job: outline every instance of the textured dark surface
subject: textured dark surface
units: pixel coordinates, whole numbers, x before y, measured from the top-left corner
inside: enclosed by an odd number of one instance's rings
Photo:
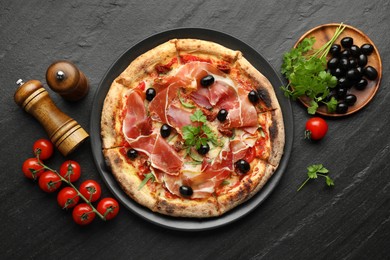
[[[390,141],[389,51],[390,10],[388,1],[190,1],[2,1],[0,3],[0,51],[1,147],[0,178],[1,236],[0,253],[3,258],[83,258],[170,259],[175,258],[196,259],[385,259],[390,257],[389,239],[390,235]],[[192,233],[167,230],[154,225],[123,209],[114,221],[103,223],[98,219],[90,226],[82,228],[72,223],[71,214],[60,210],[56,203],[56,196],[42,193],[37,185],[22,176],[21,165],[31,154],[32,142],[47,135],[36,120],[21,110],[12,100],[18,78],[40,80],[45,83],[45,71],[54,60],[63,59],[73,61],[89,78],[92,90],[82,102],[68,103],[50,91],[51,96],[58,107],[78,121],[84,128],[88,130],[93,99],[99,82],[113,62],[132,45],[153,34],[178,27],[204,27],[231,34],[255,48],[279,71],[282,56],[304,32],[318,25],[331,22],[343,22],[359,28],[369,36],[378,47],[383,63],[383,76],[380,88],[373,100],[366,108],[349,117],[329,120],[329,133],[321,143],[311,143],[303,140],[302,134],[305,122],[309,117],[301,105],[293,102],[294,124],[294,144],[288,167],[279,184],[268,199],[252,213],[235,223],[212,231]],[[305,178],[307,165],[322,162],[330,171],[336,185],[333,189],[324,188],[323,180],[310,183],[300,193],[295,190]],[[83,179],[91,178],[102,182],[94,164],[89,141],[68,158],[78,160],[83,168]],[[58,152],[46,163],[57,169],[64,159]],[[104,196],[112,196],[107,188],[103,186]]]

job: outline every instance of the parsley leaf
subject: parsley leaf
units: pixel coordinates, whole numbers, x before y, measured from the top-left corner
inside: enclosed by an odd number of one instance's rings
[[[185,145],[189,147],[195,146],[196,149],[199,149],[202,145],[206,145],[209,141],[215,145],[219,145],[217,135],[213,132],[211,128],[205,124],[207,122],[207,118],[201,110],[196,110],[190,117],[191,121],[200,123],[199,126],[187,125],[182,128],[183,138],[185,141]]]
[[[193,115],[190,116],[191,121],[194,122],[200,122],[205,123],[207,122],[207,118],[203,113],[201,110],[196,110]]]
[[[317,179],[318,177],[319,176],[325,178],[326,185],[330,187],[330,186],[334,186],[334,181],[328,176],[329,170],[325,168],[322,164],[315,164],[307,167],[308,172],[307,173],[308,177],[302,184],[298,189],[299,192],[310,179]]]
[[[341,24],[337,29],[333,37],[318,50],[313,50],[313,46],[315,42],[315,38],[313,37],[303,39],[300,44],[283,55],[283,63],[281,67],[281,71],[289,81],[288,86],[282,86],[281,88],[285,96],[294,100],[305,95],[311,99],[310,105],[308,108],[308,113],[313,115],[317,111],[320,102],[327,105],[328,112],[334,112],[335,110],[334,100],[327,102],[323,101],[329,94],[331,90],[337,85],[337,78],[326,71],[326,57],[332,45],[345,28],[345,26]]]

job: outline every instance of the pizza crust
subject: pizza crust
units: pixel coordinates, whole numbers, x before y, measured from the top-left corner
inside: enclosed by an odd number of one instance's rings
[[[251,167],[252,171],[246,174],[240,181],[238,185],[231,183],[235,187],[225,192],[227,193],[217,196],[220,214],[222,214],[232,209],[248,200],[260,190],[261,188],[271,176],[273,172],[269,169],[269,164],[262,160],[257,160],[251,163]]]
[[[189,55],[193,55],[202,59],[208,60],[210,59],[217,63],[223,61],[229,63],[234,63],[240,54],[240,52],[229,49],[219,44],[213,42],[195,39],[177,39],[176,46],[179,56]]]
[[[271,151],[269,161],[270,164],[276,167],[278,166],[280,162],[284,152],[285,140],[285,132],[282,113],[281,109],[277,109],[271,112],[272,116],[272,124],[269,129],[270,138],[271,144]]]
[[[121,113],[122,108],[126,102],[124,93],[129,89],[115,81],[114,81],[106,97],[104,102],[103,107],[101,118],[101,129],[102,149],[117,147],[124,143],[124,138],[122,132],[122,123],[121,123],[123,119]]]
[[[157,46],[136,58],[119,76],[116,80],[119,83],[125,86],[132,88],[136,87],[140,81],[144,80],[150,77],[154,77],[159,74],[156,70],[156,65],[161,65],[169,63],[173,58],[177,58],[176,43],[177,39],[174,39]]]
[[[161,189],[159,194],[157,200],[155,211],[167,215],[178,217],[206,218],[212,217],[220,215],[216,198],[212,196],[205,199],[185,199],[170,195],[171,196],[167,196],[165,190]]]

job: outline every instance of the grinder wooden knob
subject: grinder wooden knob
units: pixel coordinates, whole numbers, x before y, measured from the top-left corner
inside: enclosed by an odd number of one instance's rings
[[[46,73],[46,79],[47,83],[51,89],[60,95],[65,99],[69,101],[77,101],[81,99],[86,96],[89,90],[89,86],[88,81],[84,74],[72,63],[68,61],[57,61],[49,66]]]
[[[30,80],[25,83],[20,79],[16,82],[19,86],[14,95],[14,101],[27,112],[34,116],[43,126],[52,142],[64,156],[66,156],[75,150],[89,135],[76,121],[58,109],[58,108],[52,101],[47,91],[43,87],[42,83],[37,80]]]

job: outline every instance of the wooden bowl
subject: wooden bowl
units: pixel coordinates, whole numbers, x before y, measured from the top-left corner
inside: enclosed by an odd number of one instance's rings
[[[349,107],[347,113],[342,114],[334,113],[328,113],[326,106],[320,106],[317,110],[317,114],[334,117],[337,117],[349,115],[358,111],[369,103],[376,93],[379,87],[382,76],[382,62],[377,48],[370,38],[361,31],[349,25],[345,25],[345,29],[335,42],[339,45],[342,38],[348,36],[352,37],[354,41],[354,45],[360,46],[366,43],[371,44],[374,48],[373,53],[368,56],[368,62],[366,66],[370,65],[378,71],[378,77],[374,80],[367,80],[369,85],[363,90],[357,90],[353,87],[347,92],[356,95],[357,99],[356,103],[352,106]],[[327,24],[321,25],[310,30],[300,37],[294,46],[294,48],[305,38],[315,37],[316,40],[313,47],[314,49],[318,49],[332,38],[336,30],[341,25],[337,23]],[[299,99],[306,107],[310,107],[310,98],[306,97],[300,97]],[[328,59],[331,57],[328,54]]]

